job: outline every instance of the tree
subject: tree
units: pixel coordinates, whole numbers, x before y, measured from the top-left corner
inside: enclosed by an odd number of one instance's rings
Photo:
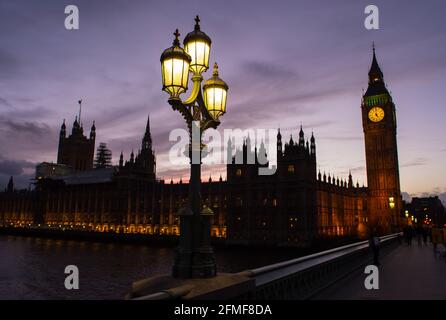
[[[98,148],[97,149],[96,157],[94,162],[95,168],[108,168],[112,166],[111,164],[112,154],[111,150],[108,149],[106,143],[100,143]]]

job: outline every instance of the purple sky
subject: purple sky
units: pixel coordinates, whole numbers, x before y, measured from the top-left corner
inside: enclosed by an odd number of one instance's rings
[[[35,164],[41,161],[55,161],[59,130],[62,120],[66,117],[69,131],[77,111],[77,99],[84,98],[83,123],[87,130],[96,119],[97,143],[106,142],[112,150],[115,163],[122,149],[127,159],[132,148],[138,149],[144,130],[147,114],[151,116],[152,134],[158,161],[158,177],[188,178],[187,168],[173,168],[166,160],[166,153],[172,143],[167,140],[171,129],[184,127],[182,117],[171,110],[161,86],[159,57],[163,49],[171,45],[173,30],[178,27],[183,36],[193,29],[194,15],[200,14],[203,29],[213,40],[211,61],[219,61],[221,77],[229,84],[228,113],[223,117],[221,128],[280,128],[287,141],[291,132],[296,137],[301,121],[308,136],[313,129],[316,136],[318,163],[321,170],[345,177],[351,167],[355,181],[365,182],[365,161],[360,109],[362,91],[367,85],[367,74],[371,61],[371,42],[376,41],[378,59],[397,107],[399,156],[402,191],[412,194],[428,193],[446,195],[446,142],[444,88],[446,81],[446,36],[444,20],[445,1],[372,1],[380,10],[380,30],[368,31],[363,26],[365,8],[371,1],[119,1],[112,0],[68,1],[80,8],[80,31],[67,31],[64,27],[66,1],[15,1],[0,0],[0,188],[12,174],[21,186],[26,186]],[[209,175],[209,168],[204,168],[204,176]]]

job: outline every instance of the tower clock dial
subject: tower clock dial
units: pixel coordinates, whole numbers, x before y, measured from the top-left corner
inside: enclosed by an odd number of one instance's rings
[[[375,107],[371,108],[368,114],[369,119],[373,122],[380,122],[384,118],[385,114],[383,109],[379,107]]]

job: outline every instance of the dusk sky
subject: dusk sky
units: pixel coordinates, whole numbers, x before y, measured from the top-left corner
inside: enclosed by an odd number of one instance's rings
[[[398,138],[401,190],[412,195],[438,194],[446,201],[446,108],[445,99],[446,67],[446,4],[445,0],[413,1],[179,1],[98,0],[92,1],[36,1],[0,0],[0,188],[4,187],[12,174],[19,187],[27,187],[36,164],[43,161],[56,161],[59,128],[65,118],[70,132],[78,107],[77,100],[83,99],[82,123],[88,134],[92,121],[96,120],[97,134],[96,145],[105,141],[112,151],[115,165],[122,149],[127,160],[132,149],[137,150],[140,146],[148,113],[151,119],[152,136],[157,159],[157,177],[188,180],[188,167],[174,167],[167,161],[167,152],[174,142],[169,142],[168,135],[171,130],[185,127],[184,119],[167,104],[168,95],[161,91],[160,55],[163,50],[171,45],[175,28],[179,28],[182,40],[185,34],[193,30],[195,14],[200,14],[202,30],[212,38],[211,63],[218,61],[220,68],[220,75],[229,85],[228,107],[220,128],[280,128],[286,141],[291,133],[296,138],[301,122],[308,138],[313,130],[316,138],[319,170],[345,178],[351,168],[355,182],[365,183],[365,154],[360,108],[362,92],[367,86],[367,75],[372,59],[372,41],[376,43],[377,57],[397,108]],[[364,25],[364,8],[371,3],[380,8],[380,30],[365,30]],[[77,5],[80,12],[80,30],[64,29],[64,7],[69,4]],[[218,177],[225,168],[204,166],[203,177]],[[208,70],[205,79],[212,75]]]

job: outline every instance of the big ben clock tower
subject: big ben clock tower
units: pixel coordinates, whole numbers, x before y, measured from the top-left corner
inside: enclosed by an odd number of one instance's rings
[[[366,162],[367,172],[368,190],[367,213],[370,226],[380,228],[382,232],[390,232],[399,230],[400,222],[400,211],[402,208],[402,201],[400,188],[398,158],[396,132],[396,118],[395,107],[392,98],[385,85],[383,74],[376,59],[375,48],[373,48],[373,58],[371,67],[369,73],[369,81],[368,88],[362,99],[362,117],[365,140]]]

